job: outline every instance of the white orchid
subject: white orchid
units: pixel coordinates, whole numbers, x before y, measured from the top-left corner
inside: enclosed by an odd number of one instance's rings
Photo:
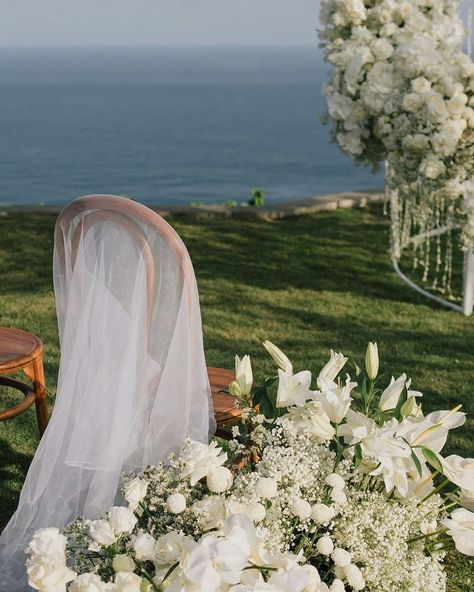
[[[464,508],[460,508],[453,511],[449,519],[442,520],[442,524],[448,529],[447,534],[453,538],[457,550],[461,553],[470,556],[474,556],[474,513]]]
[[[319,374],[318,379],[318,385],[321,389],[320,382],[321,380],[326,379],[333,381],[342,369],[346,362],[348,358],[341,353],[336,353],[332,350],[330,350],[330,359],[322,369]]]
[[[320,391],[315,394],[315,399],[320,402],[324,411],[332,422],[338,424],[343,420],[347,413],[351,404],[352,398],[350,395],[352,390],[357,386],[357,383],[351,381],[348,375],[344,385],[339,385],[331,379],[327,377],[318,379]]]
[[[314,392],[310,390],[311,382],[311,372],[307,371],[302,371],[295,374],[278,369],[278,374],[279,380],[277,394],[276,406],[280,408],[294,405],[303,406],[307,400],[314,398]]]

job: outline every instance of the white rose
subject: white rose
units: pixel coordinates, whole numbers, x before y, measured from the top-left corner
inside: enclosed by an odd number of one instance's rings
[[[131,510],[136,510],[141,502],[146,496],[148,486],[148,482],[145,480],[137,477],[130,481],[125,484],[124,489],[124,495],[125,499],[128,503]]]
[[[33,536],[27,548],[27,552],[31,555],[38,555],[44,558],[48,558],[57,563],[58,564],[65,563],[65,550],[67,542],[67,538],[56,528],[44,528],[36,531]]]
[[[329,589],[330,592],[345,592],[346,590],[343,581],[337,578],[335,579],[334,579]]]
[[[429,138],[423,134],[415,134],[413,135],[407,135],[403,140],[403,144],[404,148],[411,152],[415,152],[415,153],[427,151],[430,147]]]
[[[301,498],[295,498],[292,503],[291,508],[293,514],[301,520],[305,520],[309,518],[311,514],[312,509],[310,504],[305,500]]]
[[[346,24],[359,25],[366,20],[367,12],[363,0],[344,0],[339,6],[339,13],[342,18],[342,21]]]
[[[257,502],[249,505],[246,513],[253,523],[258,523],[265,519],[266,513],[265,507],[262,504]]]
[[[302,565],[302,569],[307,572],[308,578],[303,592],[324,592],[321,588],[321,578],[318,571],[315,567],[310,564]]]
[[[361,139],[361,134],[360,130],[354,130],[347,133],[338,133],[336,137],[337,137],[337,141],[341,148],[350,155],[358,155],[362,153],[364,149]]]
[[[118,537],[110,523],[104,519],[100,519],[91,522],[89,528],[90,534],[95,542],[102,546],[109,546],[115,543]]]
[[[136,558],[141,561],[150,561],[154,559],[155,555],[155,547],[156,543],[155,539],[149,533],[144,533],[139,535],[135,538],[133,542],[133,546],[135,553]]]
[[[346,504],[347,502],[347,497],[345,493],[342,490],[338,489],[333,489],[330,494],[331,499],[336,503],[342,506]]]
[[[336,513],[335,509],[331,506],[322,503],[318,503],[313,505],[312,509],[311,516],[314,520],[321,524],[326,524],[331,521],[334,517]]]
[[[328,536],[323,536],[317,541],[316,546],[317,549],[320,554],[327,556],[331,554],[334,548],[334,545],[332,539]]]
[[[172,564],[179,560],[183,547],[187,542],[185,537],[175,531],[172,531],[158,538],[156,542],[155,555],[155,561],[158,565],[162,565],[164,566]]]
[[[436,179],[441,176],[445,172],[446,168],[443,162],[437,158],[433,155],[425,158],[420,165],[420,173],[424,176],[429,179]]]
[[[411,85],[414,92],[421,94],[425,94],[431,90],[431,82],[426,78],[422,76],[419,77],[411,81]]]
[[[351,563],[344,568],[344,572],[347,579],[351,587],[356,590],[364,590],[366,582],[365,581],[361,571],[356,565]]]
[[[228,468],[223,466],[219,466],[211,469],[207,476],[207,485],[210,491],[214,493],[221,493],[231,488],[233,483],[233,477],[232,473]]]
[[[113,558],[112,565],[113,568],[116,573],[121,572],[133,572],[136,566],[134,560],[129,556],[125,554],[118,554]]]
[[[343,568],[347,566],[351,563],[352,557],[350,553],[345,550],[341,548],[335,548],[331,554],[331,557],[336,565],[337,566]]]
[[[278,492],[278,488],[277,483],[274,479],[270,478],[260,478],[257,483],[256,488],[257,495],[263,498],[270,499],[276,496]]]
[[[344,479],[338,474],[334,473],[330,473],[332,474],[327,475],[325,479],[325,483],[331,487],[335,488],[336,489],[343,490],[345,487],[346,483]]]
[[[402,102],[403,107],[406,111],[411,112],[415,112],[422,108],[423,102],[423,98],[417,93],[410,93],[405,95],[404,96]]]
[[[87,573],[79,575],[70,585],[69,588],[70,592],[105,592],[106,588],[106,584],[101,580],[99,576],[93,573]]]
[[[225,507],[220,496],[208,496],[194,503],[191,508],[193,512],[199,519],[205,529],[210,529],[219,527],[225,517]]]
[[[383,38],[376,38],[370,45],[371,49],[376,58],[384,60],[385,59],[389,59],[393,54],[394,50],[392,44]]]
[[[468,97],[463,93],[455,95],[447,101],[447,107],[450,114],[453,118],[458,118],[462,117],[463,113],[468,101]]]
[[[115,506],[110,509],[108,513],[108,519],[110,524],[114,530],[118,535],[123,534],[128,534],[132,532],[138,520],[132,511],[125,507]]]
[[[177,492],[170,495],[167,499],[166,504],[168,511],[174,514],[179,514],[183,512],[186,508],[186,499],[184,495],[178,492]]]
[[[127,572],[118,572],[115,578],[115,584],[116,588],[114,590],[117,592],[141,592],[141,587],[142,581],[141,577],[135,574]]]
[[[66,584],[75,579],[76,573],[71,570],[64,564],[59,564],[47,557],[41,557],[36,555],[28,561],[27,570],[28,582],[31,587],[42,592],[57,591],[66,590]]]
[[[438,92],[434,92],[426,94],[425,100],[428,112],[435,121],[443,122],[449,118],[449,112],[445,101],[442,96]]]

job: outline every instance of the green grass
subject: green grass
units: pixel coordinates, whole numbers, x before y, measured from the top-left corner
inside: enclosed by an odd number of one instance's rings
[[[472,457],[474,350],[474,320],[432,305],[405,286],[391,270],[388,254],[388,224],[379,206],[369,208],[320,213],[313,216],[275,221],[227,219],[192,220],[183,218],[169,220],[187,244],[193,260],[200,292],[206,352],[208,365],[232,367],[234,354],[251,353],[257,375],[269,372],[272,364],[260,344],[266,337],[280,345],[293,360],[297,369],[318,370],[326,361],[330,347],[362,361],[368,340],[378,340],[382,369],[395,374],[404,371],[413,378],[413,388],[423,391],[425,409],[448,408],[460,402],[471,417],[464,427],[451,434],[448,451]],[[59,360],[59,354],[52,282],[52,259],[54,216],[45,214],[30,215],[0,214],[0,324],[27,329],[39,335],[45,343],[45,365],[48,393],[53,404]],[[29,411],[14,420],[0,424],[0,528],[14,510],[24,477],[38,441],[34,411]],[[471,562],[450,558],[450,592],[474,589]],[[4,392],[0,408],[13,400]]]

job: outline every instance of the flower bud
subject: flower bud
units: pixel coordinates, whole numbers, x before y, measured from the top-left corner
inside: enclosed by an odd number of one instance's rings
[[[365,365],[367,374],[370,379],[374,380],[377,376],[379,368],[379,360],[377,342],[369,342],[367,347],[365,359]]]
[[[332,539],[328,536],[324,536],[318,540],[316,544],[316,547],[319,553],[327,556],[331,554],[334,548],[334,545]]]
[[[166,504],[169,511],[174,514],[178,514],[183,512],[186,507],[186,499],[183,494],[177,492],[170,495],[167,499]]]
[[[125,554],[118,554],[113,558],[112,565],[113,568],[116,573],[121,572],[133,572],[136,566],[135,563],[131,557]]]
[[[250,356],[244,355],[241,360],[238,356],[235,356],[235,368],[236,380],[241,390],[241,394],[246,395],[250,394],[253,382],[253,376],[251,364]]]
[[[264,347],[271,356],[279,368],[286,372],[287,371],[292,373],[293,367],[290,361],[286,355],[275,345],[267,340],[262,343]]]
[[[228,468],[223,466],[219,466],[211,469],[207,476],[207,485],[210,491],[214,493],[221,493],[227,490],[232,486],[233,482],[233,476],[231,472]]]
[[[256,491],[259,496],[263,498],[270,499],[276,496],[278,492],[278,488],[277,484],[275,480],[271,478],[260,478],[257,483],[256,487]]]

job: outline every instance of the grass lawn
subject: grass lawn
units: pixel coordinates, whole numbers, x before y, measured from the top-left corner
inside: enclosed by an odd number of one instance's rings
[[[448,451],[473,457],[472,429],[474,424],[474,319],[432,305],[405,286],[392,271],[388,255],[388,224],[378,205],[369,208],[318,213],[312,216],[274,221],[227,219],[193,220],[181,218],[169,220],[187,244],[194,264],[200,291],[206,351],[208,365],[232,367],[234,354],[252,354],[256,374],[269,372],[272,364],[260,344],[266,337],[278,344],[294,361],[296,369],[308,368],[317,371],[326,361],[330,347],[362,361],[368,340],[378,340],[382,368],[397,375],[403,371],[413,378],[413,388],[423,391],[425,410],[451,407],[460,402],[471,416],[465,426],[452,434]],[[45,343],[45,365],[48,393],[53,404],[59,360],[57,331],[52,283],[53,215],[2,214],[0,218],[0,325],[23,328],[39,335]],[[34,411],[30,410],[14,420],[0,424],[0,529],[13,512],[30,461],[38,442]],[[451,567],[450,592],[474,590],[473,564],[454,555],[449,559]],[[0,394],[0,408],[13,402],[11,392]]]

